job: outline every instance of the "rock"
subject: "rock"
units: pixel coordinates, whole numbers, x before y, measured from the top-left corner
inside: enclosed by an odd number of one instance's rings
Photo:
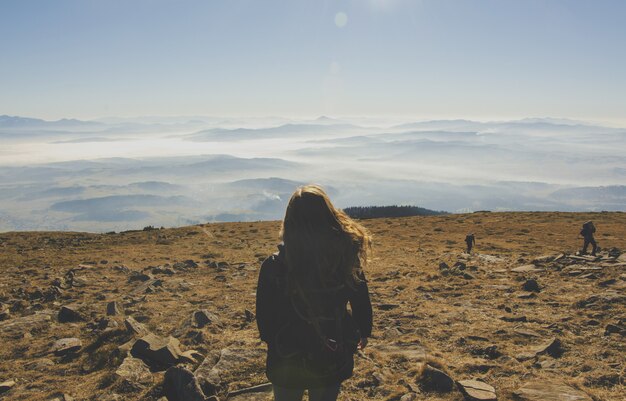
[[[445,263],[445,262],[441,262],[439,265],[439,269],[442,270],[451,268]]]
[[[449,375],[442,371],[429,365],[426,365],[423,372],[419,382],[423,390],[428,391],[445,392],[451,392],[454,386],[454,381]]]
[[[163,384],[163,391],[168,401],[206,401],[206,397],[199,385],[198,381],[192,372],[182,367],[170,367],[165,374]]]
[[[540,355],[547,354],[553,357],[560,357],[564,351],[559,340],[554,338],[548,340],[537,346],[532,347],[526,352],[521,353],[516,356],[517,361],[523,361],[527,360],[532,359]]]
[[[511,269],[512,272],[519,273],[528,273],[541,272],[545,270],[541,268],[539,268],[533,264],[528,264],[530,265],[525,265],[521,266]]]
[[[173,268],[175,269],[182,270],[190,268],[197,268],[198,264],[192,260],[184,260],[186,261],[174,263]]]
[[[533,260],[533,264],[539,264],[546,263],[554,261],[557,257],[556,257],[553,255],[545,255],[538,257]]]
[[[143,336],[149,334],[149,330],[142,324],[138,322],[131,316],[130,316],[125,319],[124,323],[126,327],[128,332],[134,334],[134,335]]]
[[[77,309],[73,307],[67,306],[62,306],[58,314],[58,320],[60,323],[75,322],[81,321],[85,320],[81,313]]]
[[[245,373],[251,366],[255,364],[261,359],[265,357],[265,352],[263,349],[233,348],[225,348],[220,351],[219,359],[215,363],[215,358],[210,356],[205,359],[195,372],[199,382],[206,394],[213,394],[215,388],[216,388],[222,383],[222,376],[235,377],[239,374]]]
[[[144,282],[149,280],[154,279],[151,275],[141,272],[135,271],[133,271],[129,277],[127,282],[132,282],[139,281]]]
[[[538,333],[534,331],[527,329],[521,328],[517,328],[513,330],[514,333],[525,337],[533,337],[538,338],[542,336]]]
[[[491,386],[483,382],[475,380],[463,380],[457,382],[459,389],[463,394],[466,399],[472,401],[493,401],[497,400],[495,389]]]
[[[592,398],[585,393],[563,383],[553,382],[536,381],[527,383],[523,386],[512,393],[521,401],[592,401]]]
[[[13,388],[16,384],[17,383],[13,380],[9,380],[1,383],[0,384],[0,394],[3,394],[7,392]]]
[[[418,399],[418,395],[415,393],[411,392],[404,395],[400,398],[400,401],[414,401]]]
[[[207,325],[211,324],[215,324],[219,325],[220,323],[219,318],[214,314],[205,309],[201,309],[193,313],[192,320],[194,327],[201,328]]]
[[[538,296],[533,292],[521,292],[517,294],[516,297],[520,299],[528,299],[535,298]]]
[[[255,314],[249,310],[247,309],[245,309],[244,313],[245,321],[249,323],[254,321],[255,319]]]
[[[24,334],[33,330],[43,329],[49,327],[51,318],[52,311],[41,311],[43,312],[38,312],[33,315],[29,315],[0,322],[0,337],[4,338],[7,337],[23,337]]]
[[[130,356],[125,358],[121,365],[118,368],[115,373],[121,380],[123,385],[131,390],[140,390],[152,384],[153,382],[153,377],[147,365],[141,360]]]
[[[161,287],[162,285],[162,280],[158,279],[153,279],[146,281],[136,287],[132,292],[132,294],[152,293],[156,291],[156,287]]]
[[[612,324],[608,324],[605,328],[605,330],[604,335],[607,336],[611,334],[618,333],[622,335],[622,336],[626,335],[626,329],[624,329],[616,325]]]
[[[271,383],[264,383],[256,386],[245,388],[229,392],[228,395],[228,401],[267,401],[269,395],[272,391],[273,388]]]
[[[136,341],[131,349],[131,355],[141,359],[151,366],[158,367],[168,367],[176,364],[180,361],[180,357],[182,353],[180,349],[180,344],[178,340],[171,336],[166,338],[150,333]]]
[[[540,288],[538,282],[534,279],[527,279],[522,286],[523,291],[534,292],[540,292]]]
[[[62,356],[70,354],[74,354],[78,352],[82,347],[82,341],[77,338],[64,338],[56,341],[52,346],[51,351],[57,356]]]
[[[74,401],[74,398],[71,396],[67,394],[60,394],[51,399],[48,401]]]
[[[107,315],[110,316],[115,316],[123,314],[122,309],[118,302],[116,301],[112,301],[107,304]]]
[[[46,358],[42,358],[28,363],[23,366],[28,370],[43,371],[55,365],[55,363],[50,359]]]

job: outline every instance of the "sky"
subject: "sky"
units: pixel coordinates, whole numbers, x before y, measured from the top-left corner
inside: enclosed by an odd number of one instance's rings
[[[620,0],[269,0],[99,0],[0,0],[0,113],[48,119],[188,115],[225,116],[400,116],[421,119],[455,118],[500,119],[549,116],[607,122],[626,127],[626,1]]]

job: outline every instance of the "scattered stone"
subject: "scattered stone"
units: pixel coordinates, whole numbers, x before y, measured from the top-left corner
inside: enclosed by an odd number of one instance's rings
[[[190,268],[196,268],[199,266],[198,265],[195,261],[191,260],[184,260],[186,261],[174,263],[173,268],[175,269],[182,270]]]
[[[153,377],[147,365],[142,360],[128,356],[124,360],[115,373],[121,380],[123,385],[127,387],[131,390],[140,390],[152,384],[153,382]]]
[[[625,337],[626,333],[626,329],[624,329],[616,325],[612,324],[608,324],[605,328],[605,330],[604,335],[607,336],[611,334],[618,333]]]
[[[246,322],[248,322],[249,323],[254,321],[255,319],[255,314],[249,310],[247,309],[245,309],[244,313]]]
[[[570,401],[592,401],[592,398],[583,392],[567,385],[563,383],[553,382],[536,381],[527,383],[523,386],[512,393],[522,401],[561,401],[565,400]]]
[[[429,365],[426,365],[419,380],[419,382],[423,390],[428,391],[445,392],[451,392],[454,386],[454,381],[449,375],[442,371]]]
[[[215,363],[215,358],[211,355],[205,359],[195,372],[199,382],[206,394],[212,394],[215,389],[222,383],[222,377],[236,377],[237,374],[243,373],[266,355],[264,349],[232,348],[226,348],[221,350],[218,361]]]
[[[529,351],[518,354],[515,358],[519,361],[522,361],[532,359],[540,355],[547,354],[553,357],[560,357],[564,352],[559,339],[553,338],[537,346],[530,348]]]
[[[182,367],[170,367],[165,374],[163,384],[163,391],[168,401],[206,401],[206,397],[200,386],[196,377],[192,372]]]
[[[517,298],[522,299],[528,299],[535,298],[538,296],[533,292],[521,292],[517,294]]]
[[[50,315],[54,313],[50,311],[43,311],[30,315],[11,319],[0,322],[0,334],[3,337],[22,337],[27,332],[44,328],[49,327],[49,323],[51,319]]]
[[[214,314],[205,309],[201,309],[193,313],[192,318],[193,326],[199,328],[205,327],[206,325],[215,324],[219,325],[220,321],[218,317]]]
[[[166,338],[149,333],[136,341],[131,349],[131,355],[141,359],[145,362],[154,367],[168,367],[176,364],[180,361],[180,357],[182,353],[180,349],[180,344],[178,340],[171,336]]]
[[[162,280],[158,279],[152,279],[147,281],[146,281],[136,287],[132,292],[134,294],[148,293],[152,293],[156,291],[156,287],[161,287],[162,285]]]
[[[527,317],[523,315],[521,316],[501,316],[500,319],[504,321],[511,322],[527,322]]]
[[[416,393],[412,392],[404,395],[400,398],[400,401],[414,401],[418,399],[418,395]]]
[[[52,346],[51,351],[57,356],[62,356],[70,354],[74,354],[78,352],[82,347],[82,341],[77,338],[64,338],[56,341]]]
[[[128,332],[138,336],[143,336],[148,334],[149,330],[142,324],[138,322],[131,316],[130,316],[126,318],[124,322]]]
[[[527,279],[522,286],[523,291],[534,292],[540,292],[541,289],[538,283],[535,279]]]
[[[472,401],[493,401],[497,400],[495,389],[491,386],[483,382],[475,380],[463,380],[457,382],[459,389],[463,394],[466,399]]]
[[[16,384],[17,383],[13,380],[9,380],[1,383],[0,384],[0,394],[3,394],[7,392],[13,388]]]
[[[139,281],[144,282],[149,280],[154,279],[151,275],[141,272],[135,271],[133,271],[129,277],[127,282],[132,282]]]
[[[521,266],[511,269],[512,272],[519,273],[529,273],[542,272],[545,270],[543,269],[538,267],[533,264],[528,264],[530,265],[525,265]]]
[[[81,321],[85,320],[81,313],[77,309],[73,307],[67,306],[62,306],[58,314],[58,320],[60,323],[75,322]]]
[[[527,329],[521,328],[517,328],[512,331],[517,334],[526,337],[533,337],[538,338],[542,336],[538,333],[534,331]]]
[[[123,314],[122,309],[118,302],[116,301],[112,301],[107,304],[107,315],[110,316],[115,316]]]

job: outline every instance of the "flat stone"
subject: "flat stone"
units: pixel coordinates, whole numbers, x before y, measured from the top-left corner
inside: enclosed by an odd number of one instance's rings
[[[517,328],[513,330],[514,333],[525,337],[533,337],[538,338],[542,336],[538,333],[534,331],[527,329],[521,328]]]
[[[41,311],[32,315],[6,320],[0,322],[0,334],[4,337],[21,337],[26,333],[36,329],[41,329],[50,326],[51,316],[55,312],[49,311]]]
[[[527,383],[520,388],[514,391],[513,394],[521,401],[592,401],[592,398],[585,393],[563,383],[555,382],[550,382],[536,381]]]
[[[163,391],[168,401],[206,401],[207,398],[203,392],[194,374],[190,371],[182,367],[175,366],[168,369],[165,374],[163,384]]]
[[[151,366],[164,367],[174,365],[179,362],[181,353],[179,341],[173,337],[162,337],[149,333],[136,341],[131,349],[131,355],[141,359]]]
[[[147,365],[142,360],[128,356],[125,359],[115,372],[118,377],[126,386],[139,390],[153,384],[153,377]]]
[[[220,351],[219,359],[214,363],[215,359],[210,356],[196,369],[195,374],[205,392],[211,392],[207,389],[213,389],[219,386],[222,382],[222,378],[226,376],[235,377],[239,374],[245,373],[249,367],[255,364],[265,357],[266,353],[263,349],[253,348],[225,348]]]
[[[529,273],[542,272],[545,270],[541,268],[539,268],[533,264],[528,264],[511,269],[512,272],[519,273]]]
[[[82,347],[82,341],[77,338],[64,338],[56,341],[52,346],[51,351],[57,356],[62,356],[70,354],[77,353]]]
[[[483,382],[475,380],[463,380],[457,382],[458,387],[463,394],[466,399],[472,401],[493,401],[497,400],[497,398],[494,387],[491,386]]]

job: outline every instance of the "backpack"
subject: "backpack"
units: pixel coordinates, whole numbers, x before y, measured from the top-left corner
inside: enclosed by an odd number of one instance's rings
[[[592,221],[588,221],[583,224],[583,228],[581,231],[581,235],[585,236],[585,233],[592,234],[596,232],[596,229]]]

